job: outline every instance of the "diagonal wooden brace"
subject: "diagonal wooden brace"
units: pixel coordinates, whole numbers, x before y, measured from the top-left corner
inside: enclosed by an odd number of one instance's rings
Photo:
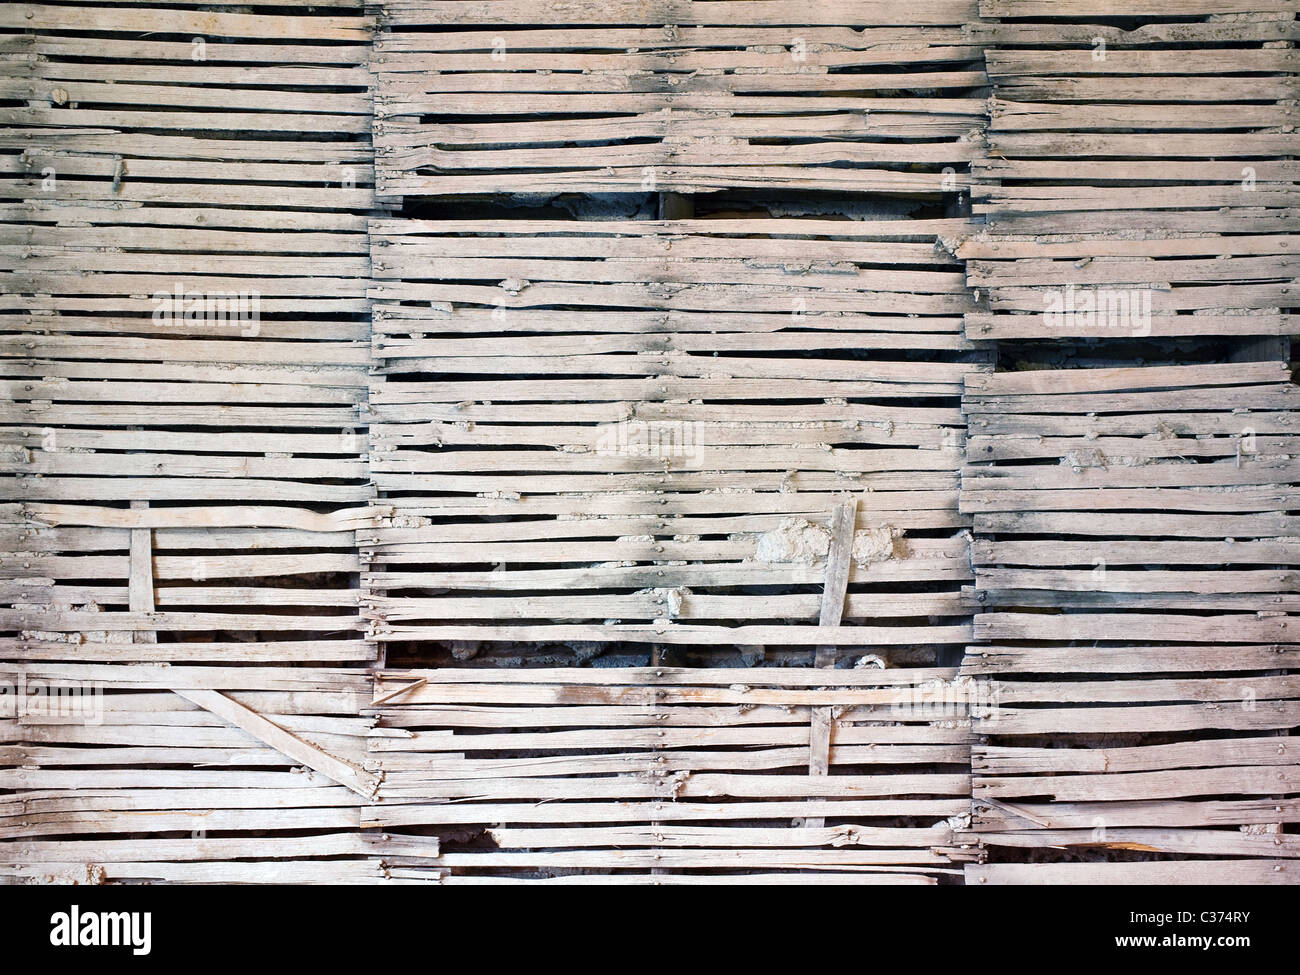
[[[238,702],[217,691],[188,688],[172,688],[176,694],[214,713],[285,755],[368,799],[376,795],[380,782],[380,777],[350,764],[301,739]]]
[[[171,688],[180,696],[212,712],[290,758],[316,771],[368,799],[375,798],[381,778],[352,765],[299,738],[231,698],[214,690],[186,688]],[[152,562],[152,531],[146,527],[131,529],[129,590],[130,610],[135,613],[152,613],[155,608]],[[151,632],[136,632],[135,637],[137,643],[155,643],[156,635]],[[147,502],[132,502],[132,510],[146,510]]]

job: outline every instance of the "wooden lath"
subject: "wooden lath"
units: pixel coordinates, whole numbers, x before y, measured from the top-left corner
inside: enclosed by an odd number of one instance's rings
[[[1300,66],[1293,3],[1220,4],[1022,3],[1015,0],[983,0],[982,16],[1072,18],[979,25],[993,95],[985,154],[972,163],[972,197],[987,226],[955,249],[966,263],[969,284],[987,296],[987,306],[966,318],[966,335],[973,340],[1076,337],[1283,336],[1300,331],[1295,283],[1300,270],[1293,237],[1300,224],[1300,164],[1292,158]],[[1090,23],[1085,17],[1179,17],[1118,29]],[[1128,309],[1134,299],[1144,303],[1140,321]],[[1206,21],[1206,13],[1235,15]]]
[[[98,713],[83,722],[18,713],[0,718],[0,878],[21,882],[376,883],[385,881],[385,857],[426,858],[439,848],[433,837],[396,842],[362,830],[359,817],[379,778],[363,767],[371,722],[359,717],[373,645],[363,640],[355,533],[384,513],[371,499],[362,413],[369,367],[367,212],[373,207],[368,17],[358,3],[343,17],[300,11],[202,11],[180,7],[58,3],[0,8],[0,291],[0,435],[6,476],[0,488],[0,682],[85,690]],[[185,303],[197,294],[248,296],[236,322],[174,307],[177,286]]]
[[[301,739],[227,696],[216,691],[197,689],[177,689],[176,693],[188,700],[214,713],[261,741],[308,767],[313,769],[367,799],[374,797],[378,789],[380,778],[344,761]]]
[[[372,741],[371,763],[384,774],[379,803],[366,809],[364,823],[401,839],[404,829],[422,826],[481,831],[490,844],[443,851],[425,867],[393,870],[393,877],[419,878],[432,868],[448,871],[442,883],[564,883],[576,868],[587,882],[652,883],[934,883],[961,870],[950,816],[960,821],[968,810],[967,731],[960,720],[934,720],[915,707],[917,687],[957,676],[953,669],[844,670],[659,668],[582,670],[566,669],[390,671],[382,673],[377,698],[420,678],[424,684],[374,710],[386,732]],[[810,714],[834,708],[835,737],[825,777],[807,775]]]
[[[376,7],[387,31],[375,43],[378,185],[381,195],[446,195],[476,193],[707,193],[730,189],[940,195],[966,187],[966,165],[976,154],[984,104],[969,94],[987,84],[978,48],[962,31],[973,15],[974,3],[811,5],[783,3],[471,4],[387,0]]]
[[[378,790],[379,778],[332,755],[287,731],[246,706],[217,691],[198,688],[178,688],[175,692],[187,700],[212,712],[266,744],[367,798],[372,798]],[[132,528],[131,532],[130,573],[128,584],[130,610],[132,614],[152,615],[155,611],[152,536],[149,528]],[[137,630],[133,635],[136,643],[156,643],[156,632]],[[148,507],[146,502],[132,502],[132,508],[139,511]]]
[[[1290,733],[1300,722],[1297,561],[1300,423],[1285,337],[1297,330],[1294,0],[943,0],[838,2],[345,0],[323,15],[306,0],[250,0],[205,11],[148,0],[90,7],[71,1],[0,6],[0,480],[0,689],[51,683],[95,690],[92,721],[0,712],[0,881],[131,883],[1295,883],[1300,785]],[[1043,297],[1102,290],[1150,293],[1150,321],[1046,320]],[[257,296],[258,317],[223,323],[159,312],[178,291]]]
[[[352,669],[30,663],[0,666],[0,680],[100,688],[102,719],[92,723],[2,720],[6,740],[0,747],[0,789],[14,790],[0,800],[0,877],[47,882],[80,876],[81,882],[264,883],[379,883],[388,880],[386,862],[426,860],[440,850],[436,837],[388,836],[362,828],[362,810],[372,799],[357,795],[378,777],[365,769],[368,738],[386,734],[360,713],[371,697],[365,673]],[[230,717],[256,715],[251,735],[207,707]]]
[[[988,368],[956,333],[968,301],[955,265],[935,249],[936,237],[965,225],[961,219],[853,221],[756,218],[666,221],[376,221],[372,227],[377,375],[370,393],[371,471],[392,518],[366,537],[362,557],[383,566],[364,574],[377,641],[463,640],[460,652],[513,653],[512,644],[649,643],[685,647],[763,646],[810,662],[815,645],[904,648],[963,643],[966,611],[956,586],[970,577],[964,521],[955,510],[955,474],[962,438],[954,397],[967,373]],[[858,501],[857,529],[843,622],[814,627],[828,549],[827,514],[847,493]],[[410,592],[427,586],[449,591],[432,600]],[[775,586],[784,593],[737,591],[735,587]],[[780,255],[795,246],[799,265]]]
[[[1300,468],[1292,458],[1299,392],[1285,363],[1046,370],[972,377],[964,403],[971,431],[961,504],[974,517],[976,585],[983,608],[961,673],[973,680],[997,682],[997,706],[973,719],[973,837],[1006,853],[1085,850],[1163,853],[1182,861],[998,864],[968,867],[967,878],[983,883],[1295,883],[1287,858],[1300,857],[1300,847],[1282,828],[1300,817],[1300,779],[1288,733],[1300,721],[1295,564],[1300,560],[1290,508],[1300,494]],[[1233,863],[1200,857],[1253,857]]]
[[[829,547],[818,623],[819,627],[838,626],[842,619],[852,561],[857,509],[857,499],[851,500],[834,508],[829,527]],[[812,708],[810,739],[809,771],[812,776],[828,775],[833,723],[831,707]],[[821,646],[815,652],[814,663],[817,668],[834,668],[838,655],[834,646]],[[824,827],[824,819],[816,817],[803,824],[809,827]]]
[[[5,572],[5,657],[65,660],[72,645],[100,660],[363,662],[375,652],[362,638],[354,529],[373,521],[370,488],[362,414],[369,364],[367,213],[373,205],[368,17],[358,2],[349,14],[204,12],[176,7],[59,5],[7,5],[0,20],[0,42],[17,71],[0,85],[0,95],[20,102],[3,110],[0,134],[0,291],[0,390],[1,466],[14,476],[0,480],[0,548],[22,556]],[[144,556],[152,532],[156,606],[144,607],[131,566]],[[154,40],[175,30],[193,41]]]

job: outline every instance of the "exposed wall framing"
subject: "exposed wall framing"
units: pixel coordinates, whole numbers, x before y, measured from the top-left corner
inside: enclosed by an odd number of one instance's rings
[[[1294,4],[981,0],[984,39],[992,96],[986,156],[973,164],[975,211],[986,219],[982,233],[956,247],[987,309],[967,317],[967,337],[1000,342],[1005,373],[967,376],[963,405],[969,429],[961,508],[975,519],[973,555],[980,612],[962,673],[997,682],[999,706],[973,721],[973,829],[995,862],[968,867],[967,878],[982,883],[1294,883],[1296,757],[1286,737],[1297,724],[1297,453],[1300,418],[1285,336],[1296,331],[1297,168],[1293,159],[1297,60]]]
[[[0,6],[0,666],[0,836],[0,882],[697,883],[1293,883],[1300,792],[1290,735],[1297,720],[1297,408],[1288,337],[1297,330],[1296,10],[1293,0],[917,0],[913,2],[430,0],[245,0],[193,6],[132,2]],[[54,685],[84,694],[71,716],[31,710]]]
[[[7,839],[0,875],[10,879],[94,882],[359,882],[383,879],[383,841],[360,831],[361,796],[318,772],[362,766],[371,723],[358,710],[369,697],[364,670],[321,669],[375,658],[360,611],[356,530],[374,521],[362,413],[370,369],[367,219],[373,203],[368,19],[358,3],[288,16],[279,2],[275,11],[231,12],[132,4],[102,6],[9,4],[0,9],[0,194],[4,401],[0,408],[6,478],[0,482],[4,681],[8,690],[37,690],[49,682],[90,693],[95,719],[7,713],[0,830]],[[421,838],[415,856],[437,853],[436,840]]]

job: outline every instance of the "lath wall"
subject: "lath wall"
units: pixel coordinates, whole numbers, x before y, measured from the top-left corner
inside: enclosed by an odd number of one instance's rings
[[[3,467],[0,523],[4,555],[0,680],[8,691],[38,691],[46,682],[88,690],[91,720],[8,711],[4,725],[0,834],[7,838],[0,874],[14,881],[357,882],[382,878],[383,839],[359,832],[360,809],[373,790],[364,775],[336,785],[363,762],[371,722],[358,710],[370,697],[364,666],[378,657],[360,614],[356,531],[374,520],[362,411],[370,367],[366,222],[373,206],[368,18],[358,4],[288,16],[279,2],[275,11],[204,11],[151,4],[2,6],[0,44],[0,217],[3,221]],[[437,853],[436,840],[423,840],[414,855]]]
[[[924,661],[969,639],[958,587],[971,576],[956,496],[962,377],[987,366],[961,334],[962,314],[974,310],[958,263],[937,241],[966,232],[968,220],[943,214],[964,190],[984,111],[979,51],[963,38],[972,4],[947,0],[910,7],[870,3],[857,12],[874,27],[850,29],[845,11],[784,3],[591,5],[439,2],[381,4],[375,54],[377,194],[404,198],[405,218],[372,223],[377,376],[370,393],[373,480],[397,520],[374,534],[376,636],[391,644],[450,639],[453,658],[540,656],[539,663],[578,663],[593,656],[650,663],[649,643],[673,661],[809,662],[814,645],[910,651]],[[832,509],[849,492],[860,496],[847,617],[815,630]],[[487,193],[512,195],[501,219],[468,219]],[[853,220],[843,214],[871,199],[878,212]]]
[[[962,872],[945,849],[969,809],[965,705],[943,713],[917,706],[923,685],[949,682],[971,630],[960,587],[971,578],[967,533],[956,503],[963,377],[991,366],[962,335],[962,315],[974,310],[959,262],[939,243],[970,231],[960,206],[983,118],[983,64],[963,34],[969,2],[870,7],[871,29],[848,28],[843,10],[800,11],[788,3],[593,6],[439,3],[382,4],[375,58],[377,195],[400,199],[401,215],[371,223],[376,377],[370,389],[371,469],[381,504],[391,509],[366,553],[374,630],[392,666],[430,659],[454,669],[387,671],[380,720],[412,736],[376,740],[371,762],[384,773],[378,822],[393,830],[425,825],[457,838],[441,855],[451,882],[547,881],[594,870],[612,881],[697,882],[709,876],[767,882],[930,882]],[[509,194],[515,205],[491,211],[484,194]]]
[[[989,883],[1294,883],[1296,776],[1297,675],[1297,397],[1284,336],[1296,331],[1297,182],[1295,4],[981,0],[981,14],[1002,21],[982,27],[992,91],[986,155],[973,164],[975,209],[986,221],[981,234],[956,248],[987,307],[966,319],[968,338],[999,341],[1012,371],[967,377],[963,407],[970,428],[960,507],[974,519],[973,557],[980,608],[962,673],[998,683],[1000,708],[973,721],[974,828],[993,862],[968,868],[968,879]],[[1123,12],[1123,27],[1092,24],[1090,17]],[[1035,365],[1019,372],[1010,356]]]
[[[273,12],[63,4],[0,7],[0,308],[4,369],[0,690],[65,683],[99,691],[97,721],[0,712],[0,878],[37,881],[574,883],[1291,882],[1295,780],[1295,398],[1285,337],[1295,330],[1294,6],[1269,0],[1119,3],[1099,0],[796,4],[780,0],[597,5],[480,0],[316,6],[280,1]],[[1149,295],[1147,323],[1042,314],[1050,301],[1100,290]],[[256,296],[256,316],[217,321],[196,295]]]

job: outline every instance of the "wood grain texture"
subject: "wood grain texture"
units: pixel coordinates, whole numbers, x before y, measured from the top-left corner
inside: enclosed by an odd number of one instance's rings
[[[1296,263],[1292,260],[1298,181],[1286,148],[1267,149],[1273,136],[1294,130],[1297,81],[1294,9],[1286,3],[1106,4],[990,0],[979,5],[984,18],[1027,18],[980,28],[987,33],[985,61],[992,88],[987,144],[970,166],[974,210],[986,219],[982,231],[957,249],[970,257],[968,281],[986,296],[980,312],[967,318],[966,336],[974,340],[1077,337],[1104,338],[1207,335],[1256,336],[1294,333]],[[1091,24],[1090,18],[1120,13],[1138,20],[1121,30]],[[1131,300],[1143,302],[1140,317],[1130,311]],[[1280,256],[1256,261],[1253,255],[1265,252]],[[1200,250],[1205,259],[1182,259]]]
[[[1288,353],[1297,325],[1297,14],[1284,0],[919,0],[912,2],[436,0],[77,3],[0,6],[0,883],[852,884],[1295,883],[1300,792],[1292,733],[1300,723],[1300,399]]]

